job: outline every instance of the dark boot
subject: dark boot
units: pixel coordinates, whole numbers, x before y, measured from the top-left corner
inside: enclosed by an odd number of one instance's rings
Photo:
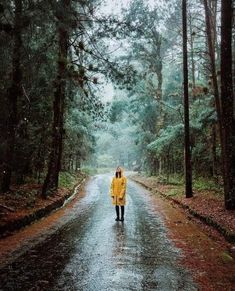
[[[124,206],[121,206],[121,219],[119,220],[124,221]]]
[[[119,206],[116,205],[115,207],[116,211],[116,219],[114,220],[119,221],[120,220],[119,217],[120,217],[119,210]]]

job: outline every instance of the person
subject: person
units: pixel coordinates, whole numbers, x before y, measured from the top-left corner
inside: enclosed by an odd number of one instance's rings
[[[127,179],[126,178],[123,174],[123,170],[121,167],[117,167],[115,175],[112,180],[110,192],[112,199],[112,204],[115,205],[116,215],[116,221],[124,221],[124,207],[126,203],[126,183]],[[121,209],[121,219],[120,216],[120,207]]]

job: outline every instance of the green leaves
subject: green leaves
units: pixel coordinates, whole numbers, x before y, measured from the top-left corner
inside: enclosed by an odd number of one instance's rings
[[[169,152],[169,147],[173,147],[174,146],[182,148],[183,138],[183,124],[178,124],[174,126],[168,126],[160,131],[159,137],[154,141],[147,146],[149,150],[153,151],[158,157],[162,154],[164,155],[168,150]]]

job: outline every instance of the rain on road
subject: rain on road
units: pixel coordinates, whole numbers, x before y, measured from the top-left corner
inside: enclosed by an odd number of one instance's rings
[[[197,289],[188,271],[179,264],[178,260],[180,252],[167,237],[167,230],[161,217],[153,209],[149,192],[134,182],[128,180],[127,193],[127,199],[128,203],[125,210],[125,222],[116,222],[114,208],[111,204],[109,193],[109,187],[112,175],[104,174],[91,178],[85,188],[86,196],[74,204],[72,209],[66,217],[62,217],[63,224],[53,233],[34,247],[29,249],[12,263],[7,265],[1,270],[0,281],[0,290],[103,290],[188,290],[192,291]]]

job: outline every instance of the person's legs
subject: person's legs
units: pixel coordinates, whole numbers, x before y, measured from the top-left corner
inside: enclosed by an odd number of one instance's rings
[[[117,216],[115,220],[118,221],[120,216],[119,211],[119,206],[117,205],[115,206],[116,212],[116,216]]]
[[[121,206],[121,221],[124,221],[124,206]]]

